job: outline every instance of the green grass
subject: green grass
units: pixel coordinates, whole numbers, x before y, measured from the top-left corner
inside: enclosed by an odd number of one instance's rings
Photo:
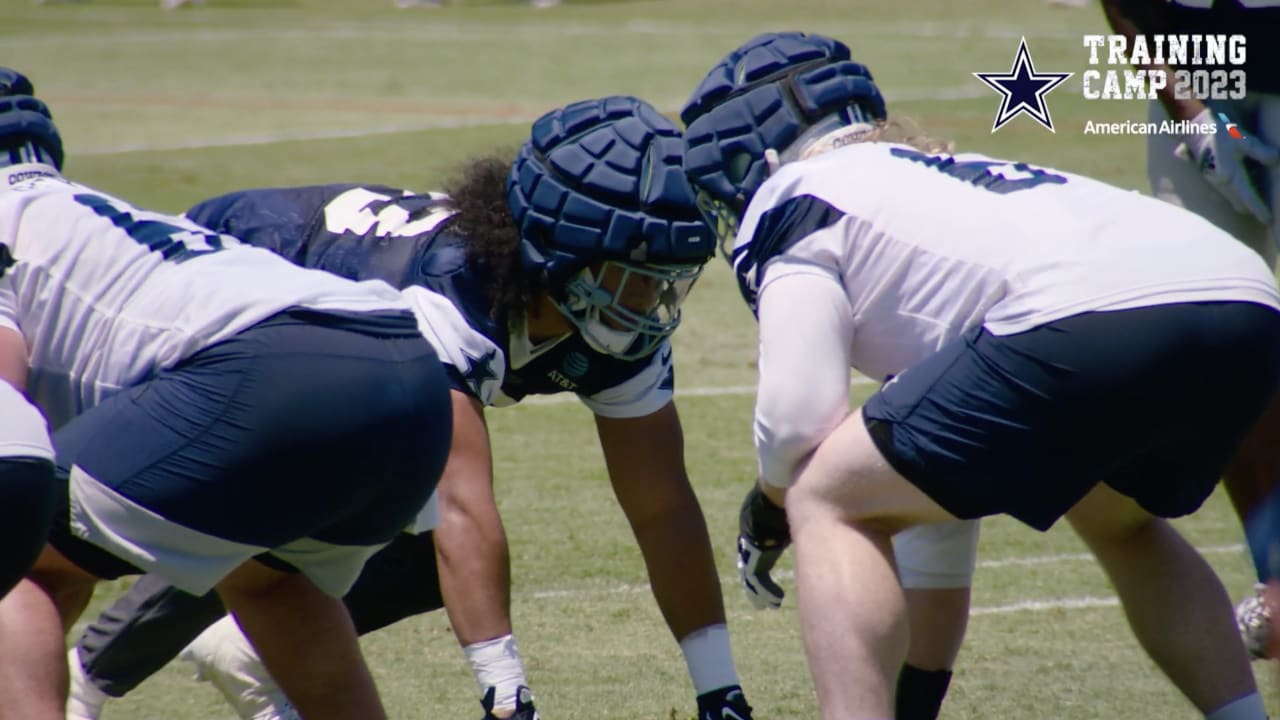
[[[1083,136],[1085,120],[1141,119],[1143,104],[1085,102],[1076,76],[1049,96],[1056,135],[1021,117],[996,134],[989,132],[998,101],[971,73],[1007,69],[1024,33],[1040,70],[1084,71],[1080,34],[1105,31],[1099,11],[1050,9],[1039,2],[753,0],[575,1],[542,13],[517,2],[464,2],[442,10],[396,11],[389,0],[210,0],[207,8],[166,13],[149,0],[91,0],[78,4],[36,6],[24,0],[0,0],[0,61],[28,72],[53,108],[68,147],[68,175],[146,206],[176,212],[209,195],[254,186],[365,180],[434,190],[460,161],[520,142],[537,114],[568,101],[614,93],[639,94],[673,115],[713,61],[755,32],[782,29],[818,30],[844,39],[875,72],[895,112],[967,149],[1058,166],[1145,191],[1143,148],[1140,138]],[[692,693],[679,655],[645,586],[643,566],[608,486],[586,409],[567,401],[491,412],[500,502],[513,546],[515,623],[542,712],[550,720],[606,716],[665,720],[690,717]],[[1198,716],[1141,654],[1116,607],[1031,609],[1030,603],[1111,597],[1111,589],[1065,528],[1040,535],[1001,518],[984,526],[972,624],[943,718],[1192,718]],[[731,580],[737,503],[753,477],[749,394],[681,398],[691,473],[713,532],[740,672],[760,719],[816,716],[791,600],[777,613],[752,612]],[[365,647],[393,718],[478,717],[475,688],[443,614],[414,618],[366,638]],[[723,263],[713,262],[687,305],[686,324],[677,337],[680,388],[733,388],[754,383],[754,326]],[[191,683],[186,667],[171,666],[107,712],[111,720],[231,718],[210,687]],[[1180,524],[1239,594],[1250,585],[1238,525],[1224,499],[1216,496],[1201,514]],[[125,586],[113,582],[99,591],[92,614]]]

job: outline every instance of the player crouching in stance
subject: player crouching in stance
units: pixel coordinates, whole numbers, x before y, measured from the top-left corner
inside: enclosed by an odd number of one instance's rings
[[[574,393],[594,414],[609,477],[646,561],[655,597],[685,657],[701,718],[751,717],[732,660],[720,591],[705,522],[684,467],[683,436],[673,397],[671,335],[679,324],[681,303],[715,249],[712,235],[701,219],[681,167],[682,140],[676,126],[638,98],[614,97],[571,104],[539,118],[513,163],[510,154],[471,161],[445,193],[418,194],[384,186],[344,184],[239,191],[199,203],[187,213],[195,221],[279,253],[293,262],[357,279],[380,278],[403,290],[453,378],[455,441],[440,489],[441,523],[433,534],[403,535],[372,559],[346,602],[361,633],[444,605],[478,682],[486,717],[536,718],[511,626],[508,548],[495,503],[485,408],[511,405],[533,394]],[[222,614],[215,598],[192,598],[145,578],[88,628],[72,654],[74,718],[95,718],[106,697],[125,694],[182,650],[184,644]],[[282,716],[283,699],[232,622],[221,620],[182,651],[235,703],[242,717],[264,720]]]
[[[0,137],[10,150],[0,158],[0,240],[4,262],[0,298],[3,351],[17,369],[29,369],[27,392],[54,430],[60,494],[48,543],[25,578],[0,601],[0,715],[27,720],[62,719],[66,682],[64,633],[82,612],[99,579],[151,571],[190,593],[216,590],[303,715],[309,718],[380,718],[385,716],[341,600],[367,558],[416,520],[442,473],[452,430],[446,373],[400,295],[384,283],[359,283],[300,268],[181,218],[150,212],[61,177],[58,133],[42,103],[29,96],[0,98]],[[5,419],[27,411],[24,397],[5,392]],[[5,434],[6,442],[28,439],[22,432]]]
[[[1199,710],[1215,720],[1265,717],[1224,589],[1210,568],[1164,519],[1196,511],[1276,387],[1280,347],[1280,298],[1269,270],[1252,251],[1188,212],[1081,176],[975,155],[953,155],[883,140],[888,128],[865,109],[867,79],[846,58],[803,51],[813,37],[775,34],[747,43],[714,69],[686,107],[686,170],[707,208],[715,211],[742,294],[759,319],[761,358],[755,429],[764,493],[784,505],[796,549],[797,591],[804,644],[824,719],[883,719],[894,714],[894,682],[908,647],[906,610],[891,551],[893,535],[925,523],[1006,513],[1042,531],[1065,515],[1108,572],[1143,648]],[[848,367],[889,381],[852,415],[845,412]]]
[[[58,495],[55,484],[53,458],[45,420],[38,410],[23,398],[28,369],[19,332],[5,322],[0,328],[0,347],[6,347],[11,351],[0,359],[0,406],[5,412],[0,417],[0,547],[5,548],[0,560],[0,598],[9,592],[28,571],[43,548],[51,526]],[[5,68],[0,68],[0,112],[4,130],[0,132],[0,167],[28,162],[56,165],[61,164],[62,142],[47,117],[43,104],[31,97],[33,90],[26,77]],[[38,144],[29,141],[27,133],[16,131],[19,126],[42,136],[43,141]]]
[[[801,63],[815,71],[797,80],[791,91],[785,81],[767,86],[724,112],[744,112],[734,130],[727,126],[736,121],[718,114],[717,142],[734,144],[739,150],[737,172],[753,172],[753,177],[740,179],[744,186],[756,187],[765,179],[764,166],[747,166],[747,158],[768,156],[767,162],[781,162],[771,148],[783,149],[786,161],[801,148],[816,151],[811,141],[822,141],[830,148],[854,139],[873,122],[886,118],[885,103],[867,68],[849,60],[849,48],[822,35],[766,34],[742,46],[711,71],[684,111],[686,121],[696,121],[710,101],[741,89],[733,73],[742,71],[749,82]],[[895,715],[900,720],[933,720],[938,716],[966,630],[979,527],[977,520],[951,521],[911,527],[893,538],[895,558],[913,629],[908,654],[898,676]],[[802,375],[807,380],[760,398],[758,439],[777,448],[767,473],[778,473],[777,466],[793,464],[814,448],[848,412],[848,359],[837,353],[793,358],[788,362],[801,363],[811,357],[820,373]],[[785,593],[768,575],[791,539],[785,513],[756,488],[748,495],[742,507],[738,548],[740,581],[754,607],[779,607]],[[959,336],[963,327],[952,318],[938,324],[933,337],[905,342],[890,353],[879,353],[874,370],[882,378],[898,373],[910,363],[924,357],[943,342]],[[729,237],[739,218],[726,209],[712,219]],[[804,113],[778,112],[788,92],[795,92]],[[770,108],[768,136],[754,124],[756,108]],[[719,205],[705,191],[699,194],[705,208],[712,211]],[[705,147],[693,151],[705,158]],[[840,328],[846,335],[853,326]]]

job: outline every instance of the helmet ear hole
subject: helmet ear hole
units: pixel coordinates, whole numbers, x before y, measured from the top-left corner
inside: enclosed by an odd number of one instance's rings
[[[742,184],[750,171],[753,161],[752,156],[744,152],[739,152],[728,158],[725,167],[725,173],[730,182],[736,185]]]

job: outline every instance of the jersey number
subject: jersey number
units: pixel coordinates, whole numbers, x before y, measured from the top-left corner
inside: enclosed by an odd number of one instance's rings
[[[224,249],[228,237],[208,232],[183,227],[160,220],[141,219],[115,205],[107,198],[91,194],[77,194],[72,197],[77,202],[93,210],[96,214],[109,220],[135,241],[160,254],[164,259],[179,262]]]
[[[423,217],[411,220],[407,210],[395,204],[396,198],[363,188],[355,188],[344,192],[329,203],[324,210],[326,229],[335,234],[353,233],[359,235],[368,234],[371,229],[376,237],[410,237],[430,231],[453,214],[452,210],[443,206],[429,210]]]
[[[959,161],[951,155],[930,155],[914,150],[894,147],[890,151],[893,156],[920,163],[956,178],[992,192],[1003,194],[1029,189],[1043,184],[1066,184],[1067,178],[1027,164],[972,160]]]

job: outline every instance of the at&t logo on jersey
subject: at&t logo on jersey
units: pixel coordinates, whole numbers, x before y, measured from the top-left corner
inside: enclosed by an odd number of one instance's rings
[[[578,387],[578,383],[566,376],[558,370],[550,370],[547,374],[548,379],[565,390],[572,391]]]

